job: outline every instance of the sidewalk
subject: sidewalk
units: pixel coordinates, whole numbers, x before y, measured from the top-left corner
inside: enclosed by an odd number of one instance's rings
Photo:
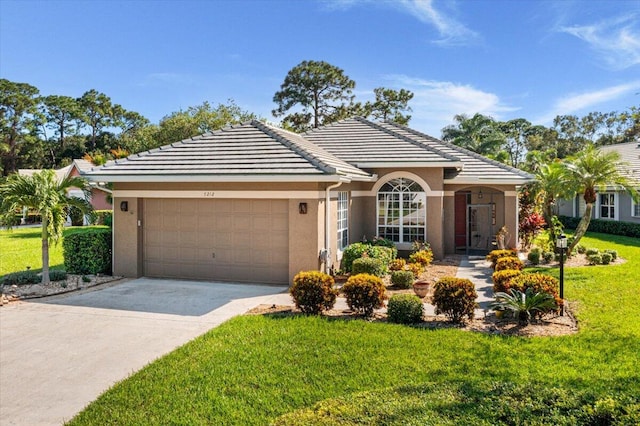
[[[467,278],[475,285],[478,296],[477,302],[479,306],[476,310],[476,318],[484,318],[485,312],[489,310],[489,306],[493,299],[493,286],[492,275],[493,271],[490,266],[491,264],[486,261],[484,257],[476,256],[469,256],[460,262],[456,276],[460,278]]]

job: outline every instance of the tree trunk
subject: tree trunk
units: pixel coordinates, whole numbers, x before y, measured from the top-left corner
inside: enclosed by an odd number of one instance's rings
[[[43,211],[42,216],[42,266],[42,279],[41,283],[46,284],[50,282],[49,271],[49,254],[48,227],[48,220],[46,216]]]
[[[585,211],[577,227],[575,232],[574,237],[572,244],[568,247],[567,251],[567,255],[571,253],[576,245],[577,245],[586,232],[588,228],[591,219],[592,213],[593,203],[586,203]]]

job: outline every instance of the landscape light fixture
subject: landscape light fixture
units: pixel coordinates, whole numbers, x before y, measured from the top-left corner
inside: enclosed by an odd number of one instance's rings
[[[565,254],[567,247],[567,238],[565,234],[558,235],[556,242],[556,246],[560,252],[560,281],[559,285],[560,289],[560,299],[563,304],[560,313],[562,317],[564,313],[564,260]]]

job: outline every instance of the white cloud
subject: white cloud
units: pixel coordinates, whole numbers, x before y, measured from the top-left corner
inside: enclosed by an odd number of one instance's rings
[[[632,14],[628,16],[616,19],[604,20],[590,25],[578,26],[579,25],[561,27],[559,31],[564,32],[579,38],[584,41],[594,50],[600,54],[609,67],[613,69],[623,69],[640,64],[640,30],[636,14]]]
[[[418,20],[434,28],[438,33],[440,38],[432,42],[436,44],[444,46],[451,46],[472,44],[478,41],[480,38],[479,34],[468,28],[463,24],[451,16],[438,9],[434,6],[435,0],[391,0],[387,1],[371,0],[330,0],[326,4],[330,10],[344,10],[361,5],[370,4],[379,7],[389,7],[409,14]]]
[[[443,127],[453,123],[453,117],[457,114],[465,114],[472,115],[476,113],[480,113],[491,116],[496,119],[502,119],[503,114],[519,110],[519,108],[505,105],[496,94],[483,91],[472,86],[453,82],[428,80],[401,75],[386,76],[390,82],[389,86],[408,89],[414,93],[414,97],[410,103],[413,111],[410,126],[439,138]]]
[[[422,22],[429,24],[435,27],[439,33],[441,38],[435,41],[436,44],[447,45],[456,45],[467,44],[479,38],[479,35],[465,26],[454,18],[443,13],[435,9],[433,0],[402,0],[396,4]]]
[[[583,111],[596,105],[611,101],[640,89],[640,79],[632,82],[584,93],[568,95],[561,98],[556,101],[551,111],[550,111],[542,117],[535,121],[545,124],[549,124],[557,115],[565,115]]]

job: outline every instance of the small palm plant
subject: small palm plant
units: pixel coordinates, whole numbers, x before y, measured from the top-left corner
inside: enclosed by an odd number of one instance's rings
[[[497,292],[495,296],[495,301],[491,304],[491,308],[495,310],[504,310],[512,312],[518,319],[519,324],[525,326],[529,324],[533,316],[537,313],[541,314],[552,310],[556,308],[556,303],[552,294],[542,292],[534,293],[533,289],[529,288],[524,292],[514,289],[509,290],[510,294],[503,292]]]

